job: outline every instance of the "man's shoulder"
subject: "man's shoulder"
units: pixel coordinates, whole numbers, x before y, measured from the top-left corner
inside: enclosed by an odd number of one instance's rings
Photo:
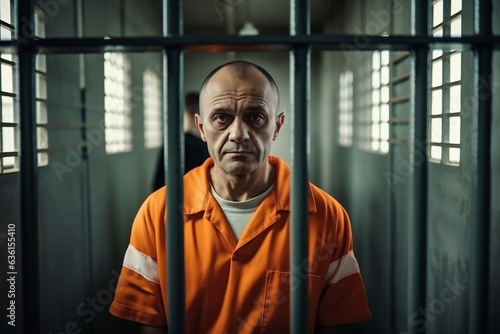
[[[166,196],[167,188],[168,187],[164,186],[160,188],[151,193],[145,200],[142,206],[146,206],[151,207],[151,206],[158,207],[164,206],[164,205],[166,201]]]
[[[341,211],[345,211],[344,207],[340,203],[337,199],[332,196],[332,195],[321,188],[310,182],[309,181],[310,187],[310,197],[311,195],[319,211],[320,208],[329,208],[330,210]]]
[[[276,181],[280,191],[283,195],[288,201],[290,198],[290,193],[291,169],[289,165],[281,158],[277,156],[271,155],[269,157],[269,162],[277,168],[277,179]],[[328,207],[343,211],[344,209],[342,205],[330,194],[321,188],[309,181],[310,195],[310,204],[314,202],[318,209],[324,207]]]
[[[324,200],[327,201],[332,201],[337,202],[337,201],[331,194],[326,191],[310,181],[309,182],[309,183],[311,191],[311,195],[315,197],[315,198],[319,198]]]

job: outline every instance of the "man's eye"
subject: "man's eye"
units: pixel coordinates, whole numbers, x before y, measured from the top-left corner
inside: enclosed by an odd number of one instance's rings
[[[223,114],[218,114],[220,115],[215,115],[214,120],[219,123],[225,123],[229,121],[229,117],[228,116]]]
[[[262,115],[258,114],[253,114],[249,116],[250,121],[255,122],[259,122],[263,120],[264,118],[263,119]]]

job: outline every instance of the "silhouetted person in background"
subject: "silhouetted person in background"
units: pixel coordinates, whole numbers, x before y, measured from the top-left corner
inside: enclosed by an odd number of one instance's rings
[[[195,114],[199,114],[199,92],[189,92],[185,94],[184,117],[184,129],[185,149],[184,156],[185,158],[184,173],[186,173],[192,169],[202,164],[209,156],[207,144],[201,140],[199,131],[195,123]],[[159,158],[153,187],[153,191],[158,189],[165,185],[164,174],[164,148],[162,147]]]

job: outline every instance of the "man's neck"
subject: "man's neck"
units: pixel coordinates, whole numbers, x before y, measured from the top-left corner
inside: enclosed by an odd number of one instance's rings
[[[214,166],[210,171],[212,185],[219,196],[227,200],[234,201],[244,201],[253,198],[267,190],[275,181],[275,167],[267,162],[260,168],[264,168],[264,173],[260,170],[254,172],[254,173],[243,175],[232,175]],[[257,178],[256,175],[260,175]]]

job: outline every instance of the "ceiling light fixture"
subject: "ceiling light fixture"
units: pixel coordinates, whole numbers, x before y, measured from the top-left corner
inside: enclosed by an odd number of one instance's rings
[[[245,22],[243,26],[239,31],[238,34],[241,36],[256,35],[260,34],[258,30],[254,25],[251,20],[250,7],[250,1],[248,0],[246,1],[245,2]]]
[[[251,35],[258,35],[259,33],[258,29],[254,26],[252,22],[248,21],[247,20],[244,24],[244,26],[239,30],[239,34],[240,36]]]

